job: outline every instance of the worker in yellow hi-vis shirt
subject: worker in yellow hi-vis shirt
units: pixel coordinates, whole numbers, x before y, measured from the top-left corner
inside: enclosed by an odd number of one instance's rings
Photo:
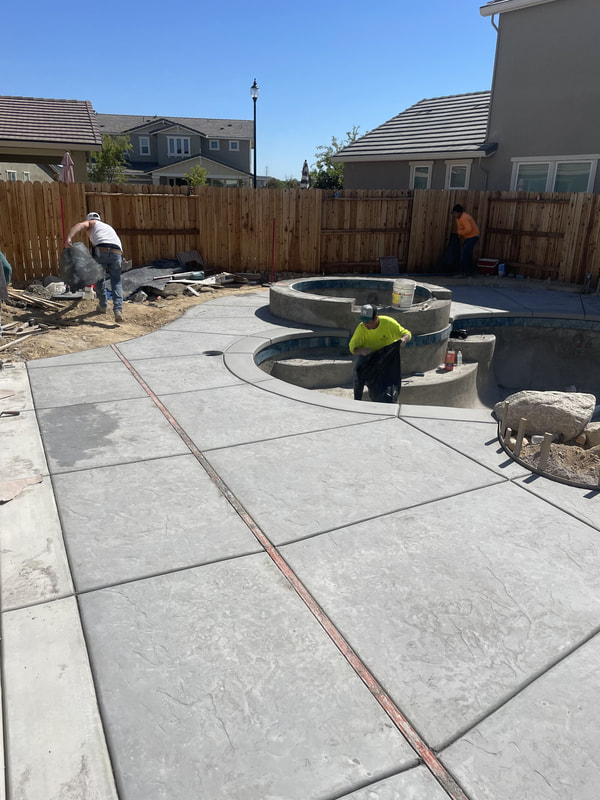
[[[397,402],[401,381],[400,348],[409,342],[412,335],[393,318],[386,316],[379,316],[375,305],[366,305],[361,308],[360,321],[349,343],[350,352],[358,357],[354,365],[354,400],[362,400],[365,382],[369,389],[370,399],[375,402]]]

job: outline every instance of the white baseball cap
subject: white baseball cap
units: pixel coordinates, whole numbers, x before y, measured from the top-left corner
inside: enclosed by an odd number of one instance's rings
[[[101,219],[100,215],[96,212],[91,212],[87,214],[87,220],[101,220]]]

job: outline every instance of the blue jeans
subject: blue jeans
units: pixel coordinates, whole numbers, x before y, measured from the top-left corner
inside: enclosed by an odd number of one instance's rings
[[[123,305],[123,300],[121,274],[122,254],[116,251],[100,250],[94,249],[94,259],[103,266],[110,279],[114,311],[122,311]],[[106,308],[108,302],[104,278],[103,278],[95,284],[95,288],[99,305]]]
[[[472,262],[473,251],[480,237],[472,237],[464,240],[461,257],[461,263],[464,270],[467,274],[474,274],[475,271]]]

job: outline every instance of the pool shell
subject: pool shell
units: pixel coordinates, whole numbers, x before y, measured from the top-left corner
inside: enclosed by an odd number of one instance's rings
[[[432,334],[445,330],[449,322],[451,302],[451,291],[445,288],[421,282],[416,285],[413,305],[409,309],[401,310],[392,305],[394,278],[326,277],[290,280],[278,282],[270,287],[269,305],[272,313],[286,320],[317,327],[344,328],[353,332],[359,322],[360,307],[367,303],[377,305],[381,313],[392,317],[415,335]],[[396,279],[406,279],[403,275]]]
[[[574,386],[578,390],[600,396],[600,376],[598,370],[590,370],[587,365],[597,363],[600,358],[600,322],[567,318],[523,317],[503,315],[487,317],[462,317],[454,323],[455,328],[462,328],[472,335],[465,340],[451,339],[455,350],[462,349],[465,362],[479,360],[477,399],[490,406],[504,395],[525,389],[543,390],[562,390]],[[268,345],[256,347],[254,363],[258,367],[267,361],[293,358],[310,359],[310,351],[319,352],[320,359],[315,359],[315,375],[311,378],[304,376],[302,385],[314,388],[345,384],[351,374],[351,364],[347,347],[350,335],[344,330],[324,330],[317,332],[289,333],[272,340]],[[417,344],[403,348],[402,354],[403,374],[405,378],[414,372],[423,371],[418,361],[419,349]],[[444,391],[435,393],[433,402],[419,398],[418,387],[411,388],[410,402],[439,405]],[[471,344],[481,349],[481,358],[472,356]],[[323,377],[329,367],[333,374],[328,380]],[[331,360],[322,357],[327,351],[331,352]]]
[[[507,315],[482,318],[474,316],[455,320],[454,327],[467,329],[467,333],[492,334],[496,337],[495,351],[492,365],[496,381],[499,386],[516,391],[531,389],[541,391],[562,390],[575,385],[577,391],[594,394],[596,398],[600,397],[600,370],[590,368],[600,363],[600,321],[568,318],[511,316]]]

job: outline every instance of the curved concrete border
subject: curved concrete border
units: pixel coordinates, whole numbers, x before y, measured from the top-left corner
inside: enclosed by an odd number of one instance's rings
[[[392,417],[399,416],[399,406],[368,402],[358,403],[354,400],[299,387],[269,376],[256,363],[255,358],[262,350],[277,343],[301,338],[312,338],[320,333],[327,336],[347,336],[347,330],[329,328],[325,330],[297,331],[272,337],[267,330],[264,336],[259,333],[237,340],[225,350],[223,356],[225,364],[232,373],[245,382],[256,385],[260,388],[291,399],[327,408]]]
[[[269,303],[271,312],[277,316],[291,321],[312,326],[343,328],[353,332],[359,321],[359,307],[367,302],[375,304],[413,333],[418,335],[443,330],[448,323],[451,301],[451,293],[448,289],[419,282],[416,289],[417,298],[422,297],[421,302],[414,303],[410,309],[403,311],[391,306],[394,278],[337,277],[333,278],[316,278],[282,281],[270,287]],[[334,296],[315,292],[320,286],[325,290],[335,289],[338,294]]]

